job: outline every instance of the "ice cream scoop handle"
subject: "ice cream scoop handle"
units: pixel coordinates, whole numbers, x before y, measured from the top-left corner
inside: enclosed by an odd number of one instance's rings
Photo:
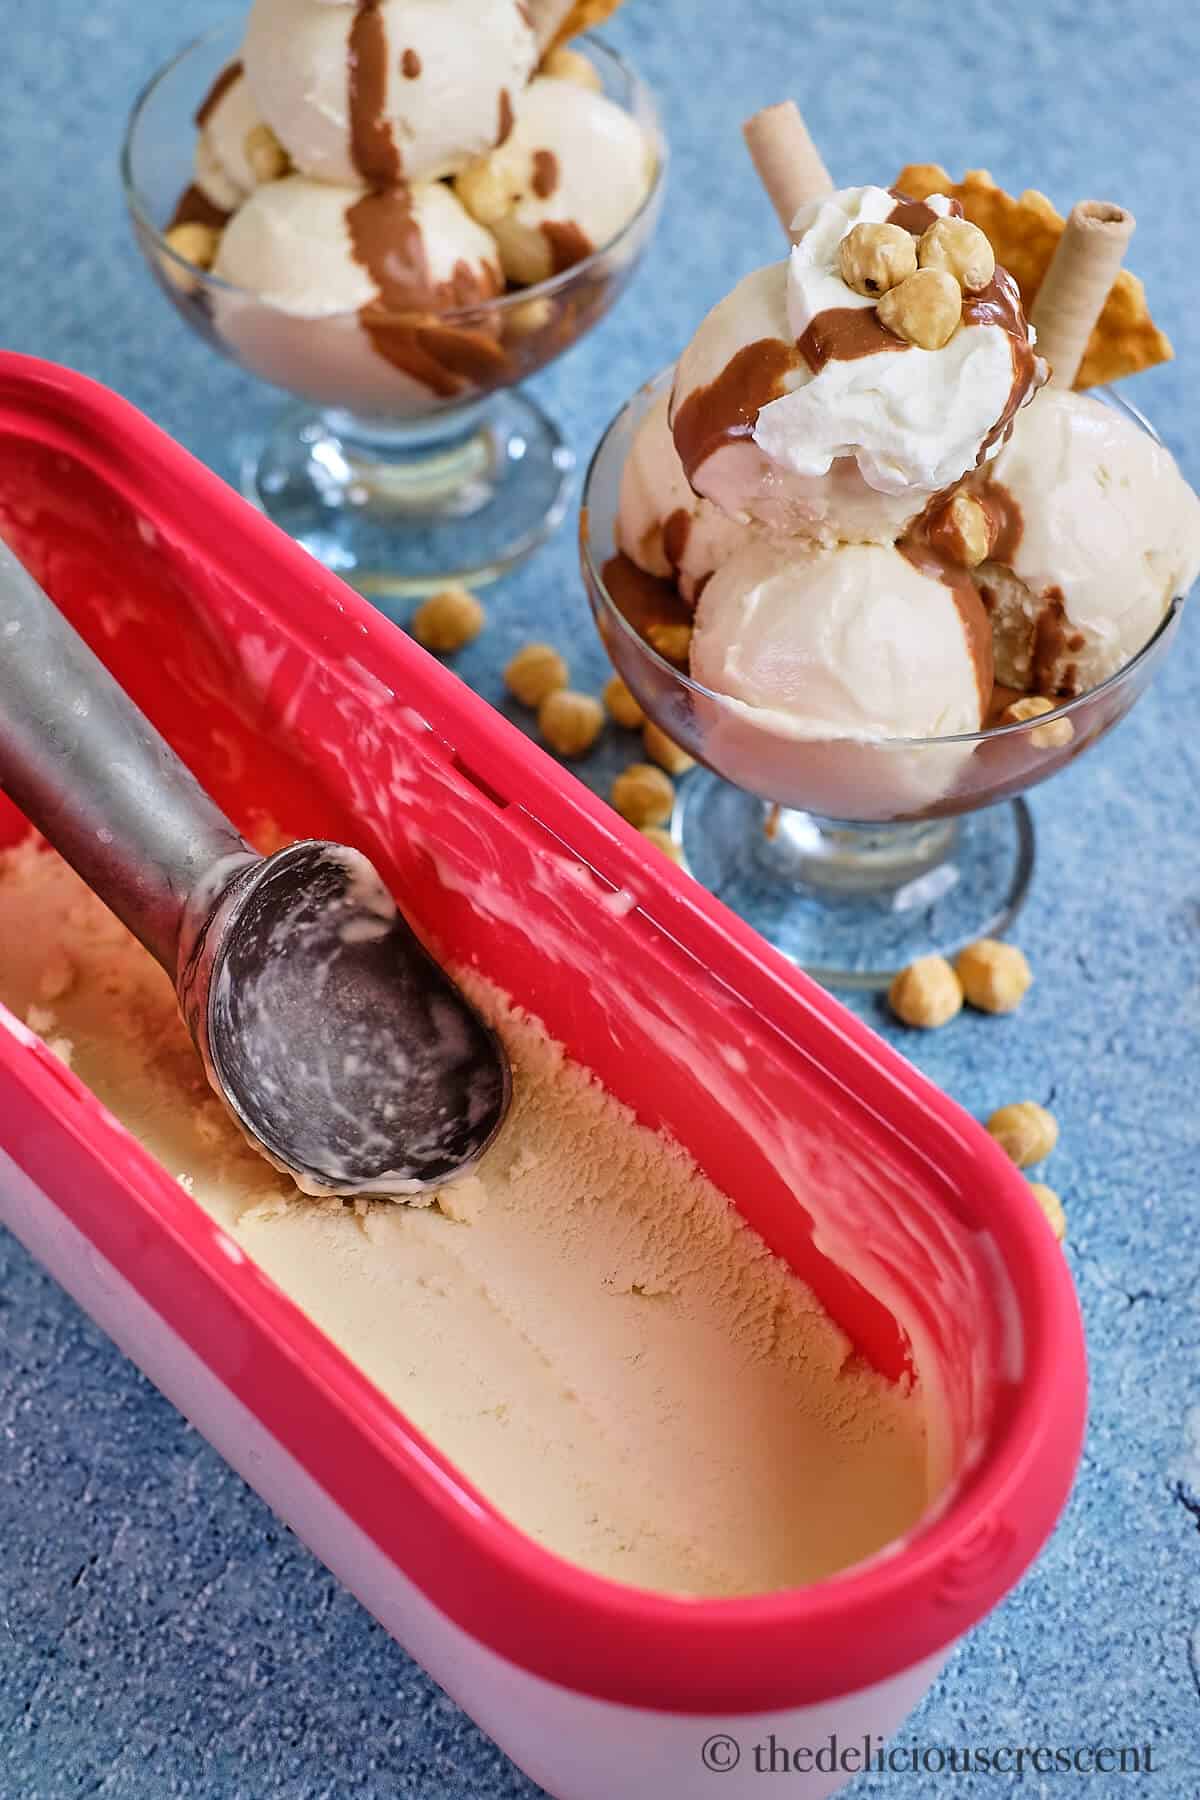
[[[220,860],[250,849],[189,771],[6,546],[0,540],[0,788],[174,977],[182,914],[187,897]]]

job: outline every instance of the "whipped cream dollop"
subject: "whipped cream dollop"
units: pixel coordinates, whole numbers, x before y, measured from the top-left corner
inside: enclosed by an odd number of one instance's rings
[[[927,350],[908,344],[862,354],[839,354],[838,338],[851,349],[856,312],[871,313],[876,301],[849,288],[839,270],[839,245],[856,224],[889,222],[897,212],[897,196],[882,188],[867,186],[840,190],[801,210],[792,227],[801,234],[788,261],[786,303],[790,334],[803,347],[816,326],[833,350],[814,371],[806,360],[790,377],[787,392],[760,408],[753,432],[754,441],[773,464],[802,477],[824,476],[838,457],[852,456],[865,483],[879,493],[894,494],[916,489],[932,493],[957,481],[992,447],[987,440],[1012,407],[1015,382],[1029,380],[1019,365],[1019,345],[991,307],[966,308],[961,326],[941,349]],[[936,194],[924,204],[939,218],[959,209],[950,199]],[[995,282],[1015,305],[1017,319],[1021,316],[1011,277],[998,269]]]

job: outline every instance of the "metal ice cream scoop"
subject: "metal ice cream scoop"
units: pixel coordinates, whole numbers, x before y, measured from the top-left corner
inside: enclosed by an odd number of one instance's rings
[[[441,1184],[470,1169],[499,1129],[511,1097],[510,1071],[499,1040],[420,943],[365,856],[342,846],[308,839],[263,858],[254,852],[8,549],[0,541],[0,787],[168,972],[212,1085],[254,1146],[309,1193],[402,1195]]]

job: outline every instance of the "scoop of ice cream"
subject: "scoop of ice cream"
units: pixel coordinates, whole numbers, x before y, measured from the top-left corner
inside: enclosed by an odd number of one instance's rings
[[[722,773],[771,799],[852,819],[882,819],[918,811],[948,793],[971,745],[896,746],[880,740],[938,738],[980,730],[992,687],[991,645],[986,613],[968,578],[953,580],[889,547],[873,545],[822,546],[759,539],[738,550],[707,582],[697,607],[690,669],[696,681],[727,699],[705,714],[706,758]]]
[[[663,393],[647,414],[636,434],[623,470],[616,533],[618,548],[642,569],[662,579],[674,580],[685,600],[693,601],[709,576],[761,527],[736,522],[708,501],[698,497],[687,483],[672,438],[668,417],[669,394]]]
[[[335,183],[421,181],[451,175],[504,138],[511,126],[516,101],[536,65],[537,45],[520,0],[380,0],[376,5],[332,4],[327,0],[255,0],[248,22],[243,53],[247,78],[261,112],[301,172]]]
[[[220,210],[231,214],[268,174],[258,157],[264,144],[273,140],[262,119],[240,63],[232,63],[223,71],[196,115],[198,133],[194,163],[195,186]]]
[[[563,80],[539,76],[518,100],[513,133],[491,154],[476,161],[457,178],[456,189],[465,206],[496,235],[508,278],[529,285],[567,268],[613,240],[636,213],[654,180],[656,152],[635,118],[604,96]]]
[[[672,427],[691,485],[730,513],[825,541],[892,541],[933,495],[954,483],[993,449],[1035,381],[1035,357],[1015,284],[1001,268],[983,291],[964,294],[961,323],[939,349],[925,349],[891,332],[876,315],[876,299],[849,286],[840,273],[840,244],[856,225],[893,223],[917,236],[958,205],[942,196],[914,204],[878,187],[842,190],[804,209],[795,222],[801,235],[787,262],[754,272],[710,312],[680,360],[672,405]]]
[[[976,574],[991,612],[998,679],[1008,685],[1052,696],[1081,694],[1111,676],[1152,638],[1174,596],[1185,594],[1200,571],[1200,500],[1183,479],[1171,454],[1112,406],[1072,391],[1048,387],[1018,416],[1010,439],[991,464],[981,493],[1000,530],[991,558]]]
[[[323,403],[383,415],[428,408],[431,398],[450,400],[495,376],[505,356],[493,330],[482,323],[438,321],[438,314],[483,303],[503,289],[495,243],[440,182],[372,193],[294,175],[259,187],[232,219],[222,237],[213,273],[239,293],[213,292],[214,325],[231,346],[262,378]]]

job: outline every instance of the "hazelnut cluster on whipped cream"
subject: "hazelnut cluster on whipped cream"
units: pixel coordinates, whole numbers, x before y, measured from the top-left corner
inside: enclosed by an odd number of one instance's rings
[[[499,325],[438,326],[437,319],[481,307],[507,290],[562,273],[612,241],[637,212],[654,181],[657,152],[636,120],[602,93],[595,66],[577,53],[546,49],[563,8],[496,0],[253,0],[240,59],[223,71],[199,112],[194,178],[178,207],[168,241],[177,253],[227,284],[209,295],[216,330],[262,375],[315,397],[367,411],[396,412],[448,401],[501,378],[506,360]],[[556,318],[522,319],[514,308],[513,339]],[[311,321],[337,322],[342,334],[304,332]]]

